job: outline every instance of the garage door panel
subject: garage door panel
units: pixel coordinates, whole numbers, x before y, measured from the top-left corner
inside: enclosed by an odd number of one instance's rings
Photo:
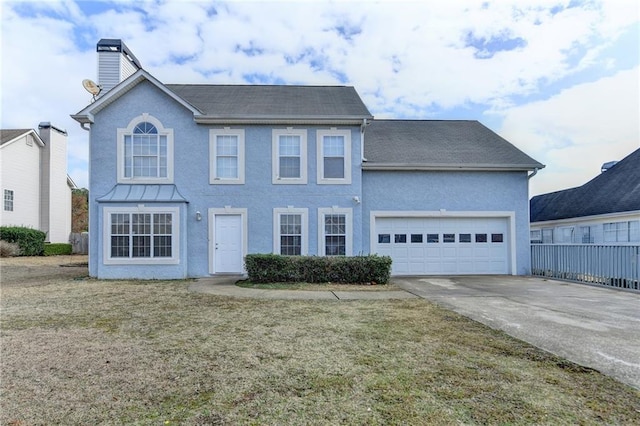
[[[474,251],[472,247],[465,246],[461,246],[460,248],[459,246],[459,252],[460,258],[470,258],[474,255],[473,254]]]
[[[464,274],[469,274],[473,273],[474,269],[474,262],[469,260],[460,260],[458,263],[459,273]]]
[[[412,274],[505,274],[509,272],[508,222],[506,218],[464,218],[399,217],[395,218],[376,218],[375,223],[376,253],[389,256],[393,258],[392,273],[396,275]]]

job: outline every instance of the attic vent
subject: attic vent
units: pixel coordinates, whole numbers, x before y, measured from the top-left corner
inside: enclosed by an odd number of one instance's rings
[[[601,167],[601,172],[605,172],[614,166],[619,161],[611,161],[604,163]]]

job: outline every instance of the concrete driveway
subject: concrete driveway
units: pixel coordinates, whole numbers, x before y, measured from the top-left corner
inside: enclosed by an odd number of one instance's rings
[[[584,366],[596,369],[640,390],[640,294],[631,293],[533,277],[511,276],[461,276],[457,277],[394,277],[393,282],[406,291],[435,302],[468,317]]]

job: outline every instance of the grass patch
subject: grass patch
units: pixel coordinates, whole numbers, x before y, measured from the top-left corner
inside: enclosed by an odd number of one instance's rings
[[[151,282],[81,280],[49,277],[46,285],[2,285],[0,335],[2,339],[0,424],[184,424],[188,425],[269,424],[640,424],[640,392],[592,370],[576,365],[420,299],[405,300],[303,301],[238,299],[187,292],[189,281]]]

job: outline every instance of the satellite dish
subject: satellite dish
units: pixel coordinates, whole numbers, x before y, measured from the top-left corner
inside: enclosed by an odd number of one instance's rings
[[[83,87],[90,93],[95,97],[96,96],[100,93],[101,89],[102,88],[93,81],[89,79],[84,79],[82,82]]]

